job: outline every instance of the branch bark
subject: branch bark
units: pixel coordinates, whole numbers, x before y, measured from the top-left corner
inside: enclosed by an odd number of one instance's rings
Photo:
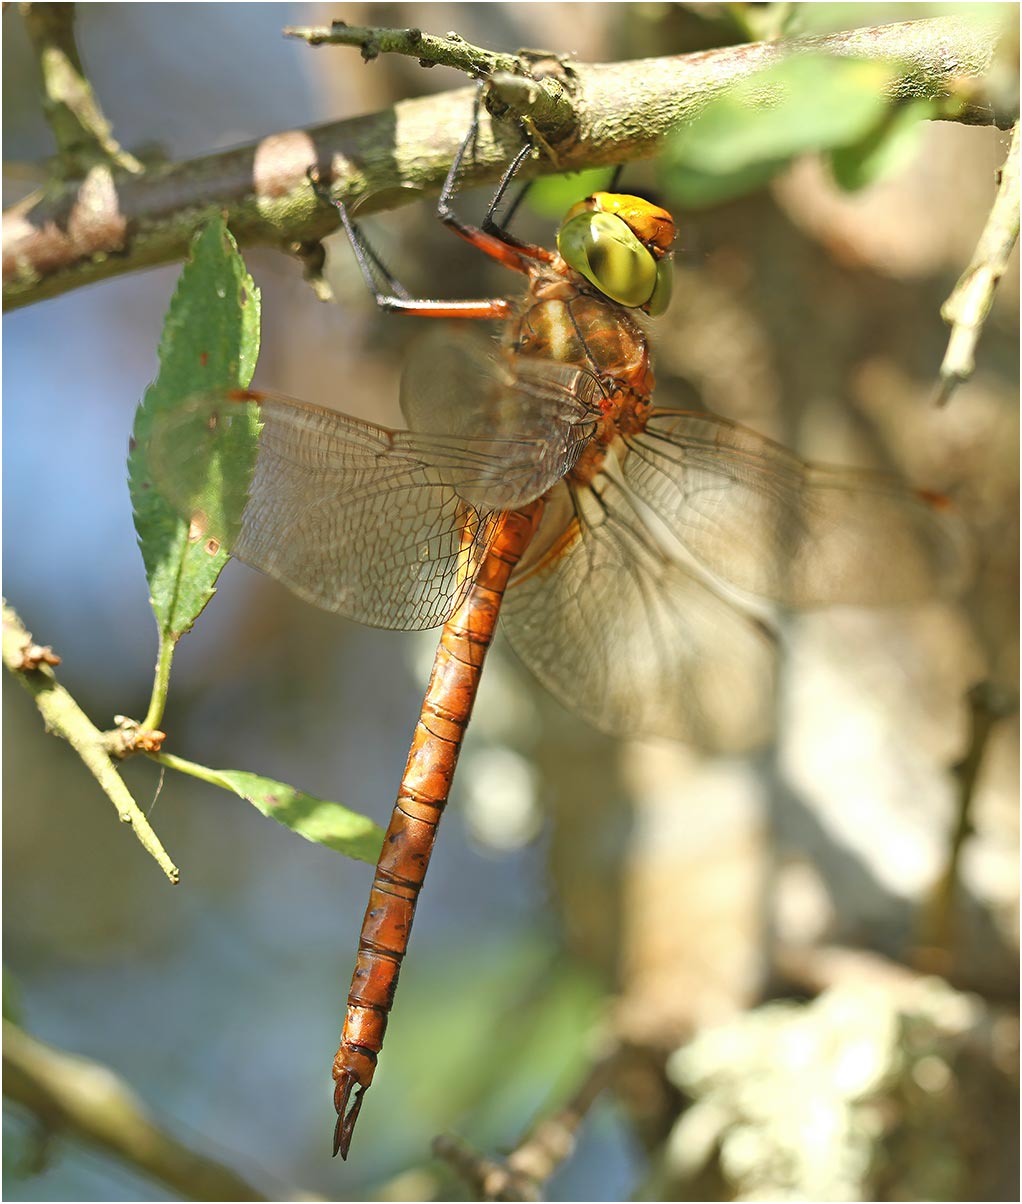
[[[59,183],[29,197],[5,212],[3,231],[3,307],[16,308],[109,277],[182,258],[197,227],[214,211],[224,211],[239,245],[269,244],[294,253],[336,229],[336,213],[317,200],[305,177],[310,166],[332,182],[333,194],[366,214],[398,206],[438,191],[471,118],[476,91],[470,88],[404,102],[387,111],[307,129],[277,133],[235,150],[157,168],[133,176],[99,163],[82,180]],[[635,160],[655,155],[665,135],[694,119],[710,100],[735,82],[793,52],[805,50],[891,61],[902,65],[894,90],[901,98],[922,97],[945,99],[947,119],[980,124],[1000,123],[1004,116],[971,98],[994,55],[998,29],[980,22],[954,16],[878,27],[790,43],[754,43],[691,55],[608,64],[570,64],[563,81],[570,89],[575,123],[569,136],[550,136],[533,114],[540,140],[554,150],[526,166],[525,176]],[[496,121],[484,112],[473,160],[464,170],[465,187],[494,181],[521,143],[517,121]]]
[[[3,1094],[29,1110],[49,1132],[62,1131],[104,1151],[165,1184],[184,1198],[199,1200],[315,1200],[321,1197],[295,1191],[283,1196],[262,1193],[233,1170],[192,1149],[159,1128],[133,1090],[106,1066],[59,1051],[37,1040],[6,1019],[3,1023]]]
[[[1020,144],[1019,125],[1016,121],[1006,161],[1000,170],[998,191],[971,261],[941,309],[941,316],[951,328],[948,345],[941,367],[938,403],[946,402],[955,388],[972,375],[975,367],[975,350],[991,307],[997,286],[1006,268],[1020,231]]]
[[[543,1199],[543,1187],[559,1167],[574,1152],[577,1131],[598,1097],[612,1082],[622,1052],[617,1042],[604,1040],[570,1099],[552,1114],[537,1120],[528,1133],[505,1158],[493,1158],[479,1153],[461,1139],[446,1135],[436,1138],[433,1143],[433,1154],[446,1162],[468,1185],[480,1199],[491,1201],[537,1201]]]
[[[115,807],[121,822],[130,825],[142,846],[154,859],[173,885],[179,882],[180,874],[122,779],[110,755],[107,737],[95,727],[73,698],[56,680],[51,665],[59,662],[50,649],[36,645],[15,611],[4,603],[2,610],[2,657],[4,665],[33,697],[47,730],[66,740],[77,753]]]
[[[102,112],[83,69],[74,35],[75,4],[69,3],[31,3],[21,5],[26,28],[38,57],[43,94],[42,103],[44,114],[52,129],[57,146],[60,175],[68,177],[83,175],[89,167],[97,162],[107,163],[133,174],[142,172],[142,164],[121,148],[113,137],[110,126]]]

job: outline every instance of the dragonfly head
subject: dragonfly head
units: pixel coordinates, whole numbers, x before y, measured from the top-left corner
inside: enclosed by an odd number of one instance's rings
[[[572,207],[561,225],[557,239],[558,251],[565,262],[611,299],[628,308],[640,308],[654,316],[664,313],[670,300],[673,275],[672,245],[675,237],[675,223],[667,211],[643,199],[629,195],[597,192]]]

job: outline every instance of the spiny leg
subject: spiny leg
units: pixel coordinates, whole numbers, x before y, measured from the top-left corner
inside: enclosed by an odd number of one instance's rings
[[[396,299],[409,300],[411,295],[387,267],[359,227],[355,225],[344,202],[334,198],[316,170],[310,167],[306,174],[315,194],[320,201],[337,209],[343,226],[351,244],[366,283],[373,295],[378,298],[381,294],[377,281],[377,275],[386,285]]]
[[[491,202],[482,224],[482,230],[486,233],[491,234],[527,254],[532,248],[509,232],[507,228],[531,186],[531,181],[526,181],[509,207],[501,224],[496,221],[496,211],[507,189],[522,165],[530,156],[533,150],[533,145],[523,124],[522,131],[526,139],[525,143],[505,171]]]
[[[314,169],[310,168],[306,174],[318,198],[332,206],[337,210],[367,287],[379,308],[387,312],[401,312],[420,316],[442,318],[505,319],[511,315],[511,304],[505,299],[500,298],[475,301],[442,300],[413,298],[389,270],[353,220],[344,202],[332,196]],[[387,288],[380,288],[381,280]]]
[[[479,131],[483,84],[481,84],[474,101],[471,125],[455,156],[438,199],[437,216],[445,226],[480,250],[515,270],[527,271],[525,260],[534,259],[549,262],[555,258],[554,254],[546,249],[523,242],[511,235],[496,222],[495,213],[507,189],[533,150],[533,143],[524,122],[518,123],[524,138],[524,144],[504,171],[489,205],[481,227],[474,227],[467,223],[454,212],[451,203],[456,191],[462,163],[469,150],[474,154]],[[519,195],[512,208],[512,214],[522,199]]]

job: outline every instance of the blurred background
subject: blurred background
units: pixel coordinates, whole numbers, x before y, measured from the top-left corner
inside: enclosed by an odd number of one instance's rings
[[[940,410],[931,403],[947,333],[938,311],[973,252],[1008,144],[999,130],[930,122],[915,153],[880,184],[849,196],[809,157],[760,192],[715,208],[681,213],[676,299],[653,333],[660,405],[708,408],[780,440],[808,458],[887,469],[954,498],[969,527],[978,567],[967,595],[899,611],[832,610],[788,620],[776,745],[750,758],[713,759],[677,745],[610,741],[558,708],[497,641],[418,915],[382,1060],[347,1165],[328,1159],[333,1120],[329,1074],[372,869],[300,840],[227,793],[134,762],[124,774],[183,875],[171,889],[68,747],[46,735],[28,695],[4,678],[5,1006],[32,1035],[123,1075],[170,1133],[249,1175],[271,1198],[300,1188],[334,1199],[461,1199],[467,1192],[428,1151],[434,1135],[452,1131],[491,1153],[512,1146],[537,1115],[571,1095],[612,1032],[627,1042],[614,1083],[583,1120],[577,1148],[546,1187],[548,1199],[1017,1199],[1018,620],[1018,272],[1014,258],[980,343],[976,375]],[[4,317],[4,594],[36,636],[63,656],[58,676],[99,726],[146,711],[157,641],[126,491],[125,454],[135,406],[156,371],[156,345],[178,265],[111,280]],[[686,52],[747,39],[752,5],[310,5],[81,5],[78,44],[100,101],[122,145],[182,159],[464,83],[454,72],[282,39],[287,24],[414,24],[500,50],[542,46],[597,61]],[[208,765],[256,771],[387,821],[437,637],[365,629],[316,611],[244,566],[229,564],[214,601],[178,650],[166,722],[169,750]],[[244,252],[264,303],[262,352],[254,383],[395,426],[401,355],[418,324],[376,314],[344,245],[331,239],[327,268],[339,305],[318,303],[295,262],[265,249]],[[5,1199],[170,1199],[167,1188],[5,1106]],[[515,282],[448,236],[421,205],[373,219],[372,240],[414,294],[498,296]],[[53,144],[37,104],[35,68],[16,5],[3,10],[5,206],[36,185]],[[947,13],[947,5],[795,5],[795,32],[820,32]],[[967,840],[954,841],[962,791],[952,768],[977,747]],[[628,168],[622,187],[672,202],[652,163]],[[550,244],[555,223],[524,210],[520,232]],[[970,691],[983,682],[994,710],[970,707]]]

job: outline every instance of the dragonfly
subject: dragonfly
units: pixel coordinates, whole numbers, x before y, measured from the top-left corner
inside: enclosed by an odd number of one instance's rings
[[[387,270],[340,203],[310,174],[323,199],[336,205],[367,283],[384,311],[436,318],[490,320],[503,324],[499,341],[436,329],[412,352],[400,390],[406,430],[392,430],[324,408],[262,391],[242,390],[196,401],[210,433],[225,429],[239,405],[256,407],[263,430],[243,512],[227,546],[234,556],[270,574],[310,602],[366,624],[401,630],[443,629],[364,917],[339,1048],[334,1060],[335,1152],[346,1158],[362,1103],[374,1077],[417,904],[498,616],[513,649],[551,694],[606,734],[666,737],[726,753],[749,749],[769,738],[778,640],[770,608],[916,602],[953,589],[963,564],[958,534],[944,499],[882,475],[805,463],[782,446],[719,416],[654,406],[654,373],[644,323],[665,313],[671,293],[675,223],[667,210],[636,196],[600,191],[572,206],[557,232],[556,251],[518,240],[492,218],[522,153],[509,167],[482,226],[467,225],[450,207],[467,138],[441,191],[438,216],[456,235],[525,279],[517,300],[449,301],[413,298]],[[185,453],[171,428],[156,455],[172,479]],[[178,488],[181,511],[207,522],[201,498]]]

